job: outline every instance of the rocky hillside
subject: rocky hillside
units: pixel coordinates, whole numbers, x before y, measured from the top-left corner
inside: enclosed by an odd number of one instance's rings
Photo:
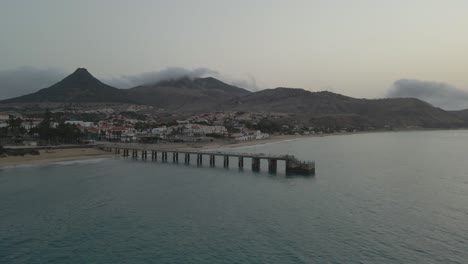
[[[228,103],[223,105],[223,109],[252,112],[266,112],[293,113],[300,116],[304,116],[315,122],[323,120],[327,122],[345,123],[350,125],[365,124],[368,126],[383,126],[387,125],[396,127],[409,126],[432,127],[460,127],[465,125],[465,122],[456,115],[452,113],[433,106],[423,101],[412,98],[403,98],[381,99],[372,100],[368,99],[358,99],[329,92],[312,92],[301,89],[283,88],[278,88],[274,89],[268,89],[248,95],[238,99],[232,100]]]
[[[79,68],[75,72],[56,84],[48,88],[42,89],[35,93],[11,99],[0,101],[2,105],[13,103],[19,105],[30,103],[76,103],[86,105],[94,103],[108,103],[121,104],[128,103],[149,105],[164,109],[170,112],[180,112],[189,113],[220,111],[224,110],[231,111],[288,113],[291,121],[299,121],[303,124],[343,127],[412,127],[445,128],[468,127],[468,110],[460,111],[445,111],[420,100],[412,98],[370,99],[358,99],[325,91],[321,92],[312,92],[302,89],[285,88],[267,89],[253,93],[241,88],[230,85],[213,78],[198,78],[192,79],[187,77],[164,81],[154,84],[148,84],[125,90],[112,87],[101,82],[94,77],[85,69]]]
[[[179,79],[160,82],[156,84],[139,86],[126,91],[130,99],[139,103],[156,106],[167,110],[187,112],[212,111],[218,105],[226,101],[232,100],[250,94],[250,92],[241,88],[229,85],[216,79],[211,77],[205,78],[191,79],[186,77]]]

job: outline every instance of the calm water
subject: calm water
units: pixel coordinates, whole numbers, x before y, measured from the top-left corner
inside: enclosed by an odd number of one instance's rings
[[[0,263],[359,263],[468,263],[468,131],[436,131],[432,132],[405,132],[313,138],[238,149],[243,152],[290,153],[304,159],[312,159],[317,161],[317,176],[307,178],[287,178],[280,174],[275,176],[264,173],[239,172],[235,167],[229,170],[202,168],[120,159],[109,159],[0,170]]]

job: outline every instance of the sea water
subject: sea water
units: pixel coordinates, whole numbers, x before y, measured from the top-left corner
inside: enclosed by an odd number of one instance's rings
[[[117,158],[47,164],[0,170],[0,263],[468,263],[468,131],[430,131],[426,132],[394,132],[311,138],[233,149],[229,151],[296,155],[300,159],[316,161],[317,168],[315,177],[287,177],[280,171],[277,175],[266,173],[266,164],[262,164],[262,173],[252,173],[246,160],[243,172],[236,168],[237,162],[233,158],[230,169],[222,169],[222,161],[217,161],[218,168],[208,168],[208,158],[203,166],[166,163]]]

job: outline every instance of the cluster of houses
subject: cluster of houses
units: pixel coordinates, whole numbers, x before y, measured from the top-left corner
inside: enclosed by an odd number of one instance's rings
[[[223,138],[234,139],[240,141],[256,140],[270,138],[269,134],[263,133],[259,130],[254,130],[239,126],[236,133],[230,133],[226,127],[222,123],[225,117],[224,114],[213,114],[177,122],[173,125],[154,127],[142,129],[136,129],[135,122],[129,122],[134,120],[126,120],[127,122],[112,122],[116,120],[104,120],[97,122],[90,122],[78,120],[68,120],[63,123],[75,126],[88,135],[88,139],[117,141],[126,142],[135,142],[145,140],[143,139],[186,142],[211,141],[215,138]],[[20,115],[14,115],[24,120],[21,125],[28,131],[34,127],[38,126],[42,120],[41,118],[24,118]],[[11,114],[4,114],[0,113],[0,127],[7,127]],[[52,122],[51,127],[57,127],[58,123]]]
[[[26,119],[21,115],[17,113],[13,114],[7,113],[0,113],[0,128],[4,128],[8,127],[8,123],[12,115],[15,118],[19,118],[22,120],[21,127],[25,128],[28,132],[31,128],[35,127],[41,123],[42,119],[43,118],[28,118]]]
[[[232,134],[228,132],[225,126],[219,125],[205,125],[195,124],[185,121],[179,121],[177,125],[169,126],[163,126],[139,130],[135,129],[134,126],[116,126],[108,123],[102,122],[95,124],[91,122],[75,121],[67,121],[64,123],[75,125],[84,132],[95,135],[95,139],[105,139],[113,141],[132,142],[139,141],[142,139],[156,139],[170,141],[190,142],[205,141],[210,141],[214,138],[233,138],[240,141],[264,139],[268,138],[271,136],[258,130],[241,129],[239,133]]]

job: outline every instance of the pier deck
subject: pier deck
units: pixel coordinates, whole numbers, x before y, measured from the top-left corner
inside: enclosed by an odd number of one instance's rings
[[[290,173],[308,175],[315,174],[315,162],[308,162],[300,161],[291,155],[273,155],[261,153],[244,153],[217,151],[197,151],[177,150],[159,149],[140,147],[128,147],[116,146],[100,145],[99,148],[109,152],[113,152],[117,155],[121,155],[127,157],[131,155],[131,157],[136,158],[148,159],[148,152],[152,160],[157,160],[159,156],[163,162],[168,162],[168,153],[171,153],[173,163],[179,163],[179,155],[183,155],[185,164],[190,164],[191,156],[196,157],[196,165],[202,165],[204,156],[209,156],[209,164],[212,168],[216,166],[216,157],[223,157],[223,166],[228,169],[229,166],[230,158],[233,157],[237,158],[239,168],[244,168],[244,159],[251,159],[252,171],[260,171],[260,160],[268,160],[268,171],[274,174],[277,170],[277,161],[285,161],[285,169],[287,174],[292,174]]]

